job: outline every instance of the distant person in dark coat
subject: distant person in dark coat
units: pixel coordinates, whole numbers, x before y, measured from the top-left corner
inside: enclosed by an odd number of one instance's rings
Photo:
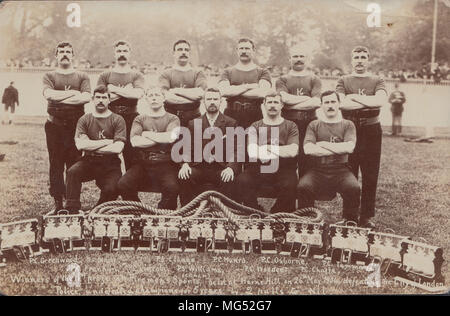
[[[2,117],[2,124],[10,124],[13,122],[15,110],[16,105],[19,106],[18,93],[17,89],[14,87],[14,83],[15,82],[11,81],[9,87],[5,88],[2,99],[2,103],[4,107],[4,117]],[[11,115],[9,115],[9,108],[10,110]]]
[[[395,136],[401,134],[402,127],[401,122],[402,114],[404,109],[403,104],[404,104],[406,100],[405,95],[402,91],[399,90],[399,84],[395,82],[395,89],[391,94],[388,101],[391,103],[392,121],[392,135]]]

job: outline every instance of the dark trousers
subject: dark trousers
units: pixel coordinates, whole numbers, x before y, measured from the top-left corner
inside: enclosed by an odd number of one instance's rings
[[[380,124],[376,124],[361,126],[356,126],[357,132],[357,142],[353,153],[349,157],[349,164],[354,175],[358,179],[359,169],[361,169],[362,186],[361,191],[361,217],[368,218],[375,216],[375,205],[377,184],[380,166],[382,136],[382,132]],[[347,202],[344,198],[344,209],[348,208]]]
[[[297,189],[299,208],[313,207],[315,199],[330,199],[338,192],[346,202],[343,211],[343,218],[357,222],[360,202],[360,189],[358,181],[353,174],[348,165],[327,165],[329,166],[311,167],[300,180]]]
[[[49,189],[50,195],[56,199],[62,199],[65,194],[64,169],[68,170],[79,158],[81,154],[77,149],[75,145],[74,138],[77,120],[73,120],[64,125],[57,125],[48,121],[45,124],[45,128],[47,147],[49,155],[49,173],[50,185]]]
[[[139,189],[150,183],[154,183],[161,189],[162,197],[157,208],[164,209],[177,209],[177,198],[179,193],[178,174],[178,166],[171,162],[162,162],[154,165],[139,163],[134,164],[121,178],[118,183],[118,191],[124,200],[139,201],[138,193]]]
[[[224,111],[224,114],[236,120],[237,122],[237,126],[240,126],[244,128],[248,128],[251,124],[262,119],[263,118],[261,110],[259,106],[258,107],[254,107],[243,110],[226,108]]]
[[[96,157],[84,156],[67,171],[67,195],[66,208],[69,210],[79,210],[81,207],[80,198],[82,183],[88,181],[95,180],[97,185],[101,190],[100,197],[96,205],[109,201],[115,200],[118,196],[117,189],[117,183],[122,176],[120,164],[120,159],[115,155],[110,156]]]
[[[180,200],[182,206],[187,204],[199,194],[205,190],[205,184],[209,184],[213,187],[207,189],[215,190],[231,198],[234,196],[232,192],[234,185],[234,181],[230,181],[226,183],[222,181],[221,174],[224,169],[224,167],[219,164],[215,163],[208,164],[207,162],[191,167],[191,173],[189,179],[185,180],[179,179],[180,185],[181,185]]]
[[[397,135],[401,133],[402,129],[402,124],[401,124],[403,108],[396,107],[392,106],[391,110],[392,114],[392,133],[393,135]]]
[[[134,120],[134,119],[140,114],[136,112],[134,113],[124,113],[120,114],[124,119],[126,124],[127,140],[123,149],[122,153],[126,170],[130,169],[131,167],[135,162],[135,158],[134,149],[131,145],[130,140],[130,135],[132,124]]]
[[[272,213],[279,212],[291,212],[295,211],[296,187],[298,181],[295,169],[290,168],[280,169],[275,173],[261,173],[259,167],[255,167],[248,167],[237,177],[236,181],[235,200],[240,202],[247,206],[255,208],[259,207],[257,202],[258,188],[261,186],[270,186],[276,190],[277,194],[277,199],[271,210]]]

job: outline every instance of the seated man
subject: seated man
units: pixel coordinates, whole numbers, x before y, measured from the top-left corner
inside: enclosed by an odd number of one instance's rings
[[[111,112],[108,107],[110,100],[109,94],[105,86],[99,86],[94,90],[93,101],[95,108],[93,112],[83,115],[78,121],[75,136],[75,143],[78,150],[82,150],[84,153],[83,157],[68,170],[66,190],[67,194],[66,209],[71,213],[77,213],[81,206],[80,199],[80,195],[82,183],[88,181],[95,179],[97,186],[102,190],[97,205],[117,198],[116,184],[122,175],[121,171],[120,160],[118,156],[123,150],[126,139],[126,128],[124,119],[121,116]]]
[[[348,154],[352,153],[354,149],[356,141],[356,130],[355,125],[351,121],[343,119],[339,109],[340,104],[339,95],[332,91],[327,91],[321,94],[321,112],[320,119],[313,121],[308,125],[304,142],[304,150],[306,154],[313,157],[314,166],[307,171],[305,175],[301,177],[297,188],[299,208],[310,207],[314,205],[314,200],[320,197],[331,197],[338,193],[346,200],[348,207],[344,208],[343,213],[343,223],[350,221],[358,222],[358,218],[360,199],[360,188],[357,180],[351,171],[348,165]]]
[[[298,129],[294,122],[284,119],[281,115],[281,111],[283,106],[280,95],[275,92],[270,92],[265,98],[262,107],[264,118],[252,124],[249,129],[248,134],[248,144],[247,149],[250,160],[257,161],[248,163],[245,167],[245,171],[237,178],[236,183],[237,193],[235,198],[247,206],[255,208],[259,208],[257,201],[258,187],[261,185],[270,185],[276,189],[277,195],[277,200],[270,212],[291,212],[295,211],[295,194],[297,181],[296,169],[297,165],[298,145],[299,140]]]
[[[235,176],[240,172],[241,164],[236,161],[234,146],[231,148],[226,147],[226,127],[236,127],[237,125],[235,120],[223,114],[219,111],[221,99],[221,95],[219,90],[214,88],[208,88],[204,95],[204,101],[206,112],[200,118],[194,119],[189,122],[189,127],[191,138],[196,133],[207,134],[213,136],[214,140],[210,142],[206,139],[202,137],[202,154],[207,145],[213,152],[209,156],[204,156],[201,162],[196,162],[191,157],[190,162],[183,163],[178,175],[182,188],[180,196],[181,203],[183,206],[189,202],[197,195],[203,191],[201,185],[206,183],[213,184],[216,190],[226,195],[231,197]],[[221,156],[214,150],[217,148],[211,146],[212,143],[216,144],[217,140],[216,137],[223,137],[219,144],[223,150]],[[226,159],[231,154],[233,158],[233,162],[227,162]]]
[[[140,201],[138,197],[138,190],[142,185],[155,181],[158,185],[162,194],[162,198],[158,204],[158,208],[163,209],[177,209],[177,199],[179,192],[179,185],[177,179],[178,167],[171,159],[171,151],[172,143],[177,139],[180,122],[179,118],[175,115],[166,112],[164,108],[164,97],[160,88],[152,87],[147,90],[144,97],[144,101],[149,105],[149,113],[140,115],[135,118],[131,127],[130,138],[131,144],[136,150],[136,162],[118,182],[118,190],[124,200]]]

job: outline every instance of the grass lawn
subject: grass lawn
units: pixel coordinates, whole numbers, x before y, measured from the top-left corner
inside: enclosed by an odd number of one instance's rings
[[[160,255],[151,255],[145,252],[134,253],[130,251],[108,254],[97,252],[82,252],[53,256],[46,254],[27,263],[15,264],[0,268],[0,291],[6,295],[27,294],[143,294],[302,294],[369,293],[373,294],[392,293],[421,293],[421,290],[394,283],[392,279],[383,279],[381,288],[369,288],[366,284],[366,279],[369,274],[364,267],[331,265],[324,261],[312,260],[292,260],[287,257],[262,255],[182,254],[172,253]],[[423,238],[429,243],[444,248],[444,260],[449,261],[450,231],[449,226],[450,192],[450,139],[437,139],[433,144],[406,143],[400,138],[383,137],[382,163],[378,188],[376,223],[380,231],[391,227],[398,234]],[[13,140],[19,143],[15,145],[0,144],[0,153],[6,153],[5,161],[0,162],[0,222],[31,218],[48,212],[54,205],[48,193],[48,155],[46,149],[44,127],[35,123],[11,126],[0,126],[0,141]],[[339,220],[342,201],[338,198],[331,202],[321,202],[316,205],[323,210],[327,223]],[[69,262],[75,262],[81,266],[81,288],[69,288],[66,283],[66,267]],[[97,200],[99,192],[94,182],[83,185],[82,198],[83,208],[89,209]],[[155,194],[141,194],[144,203],[155,205],[159,197]],[[444,262],[444,274],[448,286],[450,271]]]

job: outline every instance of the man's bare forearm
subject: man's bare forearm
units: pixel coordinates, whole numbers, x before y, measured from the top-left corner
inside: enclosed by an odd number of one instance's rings
[[[56,90],[48,88],[44,90],[43,94],[46,99],[50,101],[59,102],[70,98],[77,95],[80,91],[72,90]]]
[[[232,97],[241,95],[253,88],[250,85],[246,84],[242,84],[240,85],[236,85],[220,86],[221,94],[225,97]]]
[[[283,102],[286,107],[292,106],[297,104],[302,103],[312,98],[309,98],[311,97],[300,95],[295,95],[287,93],[288,92],[281,91],[280,94]]]
[[[90,151],[94,151],[106,146],[112,144],[113,140],[109,139],[97,140],[92,140],[85,138],[86,139],[78,138],[76,140],[75,138],[75,143],[78,150]]]
[[[114,85],[113,91],[110,91],[121,96],[125,98],[134,99],[139,99],[143,96],[144,92],[143,89],[139,88],[134,88],[130,86],[123,87],[123,88],[115,86]]]
[[[120,154],[122,151],[124,147],[124,143],[121,141],[117,141],[113,143],[104,147],[98,149],[96,152],[104,154]]]
[[[326,149],[316,145],[317,144],[309,143],[305,145],[304,146],[304,151],[306,155],[308,155],[318,157],[329,156],[334,155],[334,153]]]
[[[142,133],[142,137],[144,137],[153,141],[157,143],[164,144],[166,144],[173,143],[176,139],[177,138],[174,132],[171,131],[167,132],[157,132],[145,131]]]
[[[200,100],[203,96],[204,92],[203,89],[199,88],[175,88],[170,90],[168,90],[178,96],[185,98],[186,98],[192,101],[196,101]]]
[[[60,102],[64,104],[76,105],[80,104],[83,105],[91,100],[91,96],[90,93],[86,92],[76,95],[62,101]]]
[[[268,147],[270,152],[282,158],[290,158],[294,157],[298,155],[298,145],[296,144],[292,144],[288,145],[281,145],[283,146],[272,145]]]
[[[250,99],[257,99],[264,98],[266,95],[268,91],[268,89],[266,88],[254,88],[256,89],[251,89],[243,93],[242,96],[246,97]]]
[[[134,137],[130,139],[131,144],[133,147],[140,148],[148,148],[156,145],[157,143],[153,141],[152,140],[142,136],[134,136]]]
[[[339,143],[323,142],[319,142],[317,145],[323,148],[333,152],[336,154],[350,154],[354,151],[355,143],[353,142],[343,142]]]
[[[169,91],[168,91],[166,92],[165,93],[165,101],[172,104],[191,104],[193,101],[189,99],[175,94]]]
[[[359,103],[365,107],[370,108],[379,108],[386,104],[386,97],[379,95],[370,96],[364,95],[357,95],[353,97],[352,98],[353,101]]]

